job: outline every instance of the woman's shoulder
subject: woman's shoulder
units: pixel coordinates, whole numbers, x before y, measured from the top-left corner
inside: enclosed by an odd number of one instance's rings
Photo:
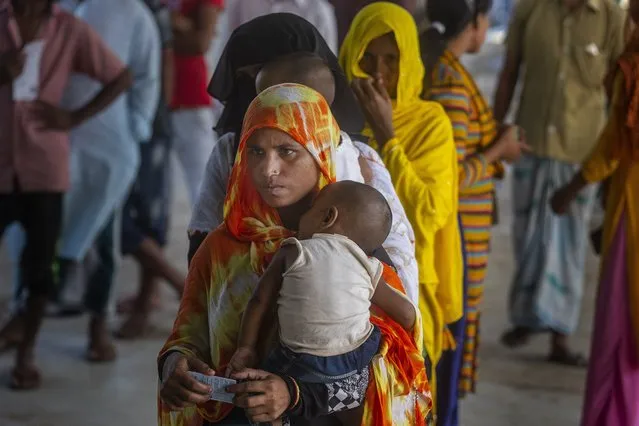
[[[444,56],[438,60],[433,69],[432,74],[432,84],[434,87],[439,86],[448,86],[453,85],[457,86],[459,85],[464,86],[466,82],[464,76],[464,74],[460,68],[458,63],[448,60],[447,56]]]
[[[450,120],[442,104],[436,101],[426,100],[421,100],[420,103],[418,113],[421,120],[426,126],[439,126],[446,123],[450,124]]]
[[[198,250],[192,261],[192,265],[199,267],[211,267],[214,265],[228,265],[232,262],[241,262],[241,259],[249,256],[250,247],[249,243],[240,241],[233,236],[228,230],[224,223],[208,234]]]

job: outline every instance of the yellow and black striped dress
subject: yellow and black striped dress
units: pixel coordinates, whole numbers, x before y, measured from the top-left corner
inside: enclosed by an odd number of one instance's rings
[[[463,230],[466,253],[466,280],[467,284],[466,305],[466,326],[459,389],[462,395],[475,390],[479,336],[480,305],[483,297],[483,286],[490,247],[490,237],[493,213],[494,179],[504,173],[501,164],[488,164],[481,152],[493,142],[498,130],[491,110],[470,74],[454,55],[447,51],[439,60],[433,69],[427,97],[442,104],[453,125],[459,165],[459,211]]]

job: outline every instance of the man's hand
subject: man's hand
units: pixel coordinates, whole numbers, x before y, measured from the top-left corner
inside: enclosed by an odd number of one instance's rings
[[[5,78],[9,79],[5,83],[11,82],[21,75],[23,71],[26,59],[26,57],[21,50],[12,50],[0,55],[0,79]]]
[[[52,105],[42,101],[36,101],[36,113],[43,123],[44,128],[48,130],[63,131],[68,131],[80,123],[76,113]]]

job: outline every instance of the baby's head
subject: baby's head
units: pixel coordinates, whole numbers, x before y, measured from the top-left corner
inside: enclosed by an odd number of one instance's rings
[[[335,96],[335,81],[334,76],[331,70],[324,60],[316,54],[309,52],[298,52],[275,59],[264,65],[258,73],[256,77],[256,91],[259,93],[269,87],[283,83],[298,83],[313,88],[324,96],[329,105],[333,103]]]
[[[316,197],[310,210],[300,220],[299,239],[308,239],[317,233],[338,234],[346,236],[357,244],[368,255],[381,246],[388,236],[392,225],[392,213],[390,207],[382,194],[370,186],[352,181],[341,181],[326,186]]]

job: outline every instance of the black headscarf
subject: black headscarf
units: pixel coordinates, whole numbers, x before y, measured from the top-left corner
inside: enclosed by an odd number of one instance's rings
[[[430,87],[430,77],[437,62],[446,49],[448,42],[459,35],[471,22],[476,25],[479,15],[489,15],[494,0],[428,0],[426,7],[427,19],[431,26],[420,35],[420,44],[422,51],[422,59],[426,70],[424,88]]]
[[[341,129],[347,133],[354,134],[360,133],[364,126],[364,117],[345,76],[339,65],[338,60],[318,31],[311,23],[296,15],[288,13],[275,13],[256,18],[238,27],[229,38],[208,88],[208,93],[225,105],[224,111],[217,124],[216,131],[220,134],[235,132],[237,145],[244,115],[251,101],[257,96],[254,79],[246,74],[238,74],[238,69],[247,66],[266,63],[279,57],[299,52],[311,52],[322,58],[333,73],[336,85],[335,96],[331,109]]]

